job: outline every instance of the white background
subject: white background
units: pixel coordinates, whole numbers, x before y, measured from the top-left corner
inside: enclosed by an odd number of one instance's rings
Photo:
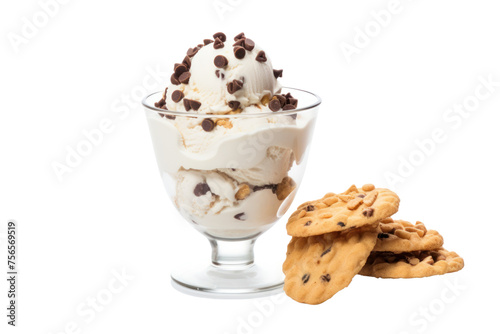
[[[459,1],[401,0],[389,23],[380,29],[371,13],[391,8],[390,0],[332,1],[207,0],[203,1],[67,1],[44,23],[39,1],[29,0],[1,3],[0,122],[0,241],[2,273],[5,267],[5,226],[8,219],[16,219],[19,225],[20,267],[18,328],[6,327],[5,311],[1,312],[0,333],[293,333],[445,333],[483,332],[497,328],[499,290],[495,273],[499,226],[499,125],[500,89],[499,85],[462,120],[446,121],[447,110],[467,101],[472,104],[481,77],[500,82],[499,5],[495,0]],[[445,247],[464,256],[466,267],[459,273],[416,280],[381,280],[356,276],[351,285],[320,306],[303,305],[283,296],[276,302],[268,298],[253,300],[212,300],[183,295],[170,286],[169,272],[176,262],[209,255],[209,243],[182,220],[167,197],[159,177],[143,111],[132,98],[128,116],[120,118],[114,111],[133,93],[140,94],[149,69],[159,69],[165,75],[155,89],[166,86],[173,64],[183,58],[187,49],[220,30],[232,36],[242,31],[264,48],[276,67],[285,69],[282,84],[313,91],[323,98],[307,171],[294,206],[330,191],[339,192],[354,184],[370,183],[395,189],[402,199],[398,218],[422,221],[445,236]],[[97,128],[104,118],[113,121],[113,128],[82,162],[59,180],[51,165],[64,162],[69,147],[74,149],[85,137],[83,132]],[[257,260],[268,255],[280,267],[289,240],[283,219],[257,241]],[[344,42],[354,46],[358,31],[369,27],[373,36],[349,58],[340,49]],[[8,39],[21,34],[25,20],[33,22],[44,25],[15,48]],[[437,128],[446,137],[424,156],[415,142],[429,139]],[[105,292],[115,274],[124,270],[132,279],[116,293]],[[402,159],[418,162],[395,184],[386,177],[388,172],[397,174]],[[111,296],[101,311],[89,315],[86,303],[97,296]],[[0,300],[1,310],[7,304],[6,285],[2,277]]]

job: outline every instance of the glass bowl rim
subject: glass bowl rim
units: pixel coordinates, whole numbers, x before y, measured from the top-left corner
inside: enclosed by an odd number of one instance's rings
[[[163,91],[157,91],[147,95],[142,101],[142,105],[146,108],[150,110],[154,111],[160,114],[171,116],[178,116],[204,118],[211,118],[215,117],[220,118],[245,118],[260,117],[283,116],[295,114],[309,110],[310,110],[320,105],[322,102],[321,98],[316,94],[305,90],[289,87],[281,87],[284,89],[298,91],[308,94],[312,96],[316,99],[313,103],[307,106],[295,109],[284,111],[256,113],[236,114],[203,114],[191,112],[179,111],[172,111],[158,108],[153,105],[149,104],[147,101],[150,97],[156,94],[163,94]]]

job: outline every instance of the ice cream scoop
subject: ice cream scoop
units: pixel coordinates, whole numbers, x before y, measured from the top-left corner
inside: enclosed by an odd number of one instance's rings
[[[206,114],[251,113],[275,110],[278,105],[278,110],[286,104],[287,97],[275,98],[278,102],[269,103],[274,96],[280,96],[281,87],[276,79],[282,75],[282,70],[275,70],[265,51],[242,33],[234,37],[234,41],[229,40],[224,33],[215,33],[212,39],[207,39],[201,44],[189,49],[182,63],[176,63],[171,78],[171,83],[167,89],[163,101],[158,102],[166,109],[176,111],[188,111]],[[292,99],[289,107],[295,105]]]

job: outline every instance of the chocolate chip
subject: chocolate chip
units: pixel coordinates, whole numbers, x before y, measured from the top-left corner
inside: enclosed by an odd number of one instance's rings
[[[213,120],[208,118],[205,118],[202,122],[202,124],[201,125],[204,131],[209,132],[213,130],[215,126],[215,124]]]
[[[254,186],[253,189],[254,192],[266,189],[271,189],[273,192],[274,193],[276,192],[277,186],[276,184],[267,184],[269,185],[258,186]]]
[[[181,74],[178,79],[181,82],[179,83],[188,84],[189,80],[191,76],[191,73],[189,72],[185,72]]]
[[[257,60],[255,61],[262,62],[266,62],[267,60],[266,56],[264,51],[260,50],[262,51],[259,51],[255,59]]]
[[[309,280],[310,278],[310,274],[307,273],[303,275],[302,277],[302,281],[305,285]]]
[[[195,187],[193,193],[194,191],[195,196],[199,197],[200,196],[204,195],[211,190],[208,184],[203,182],[204,183],[198,183]]]
[[[182,63],[189,69],[190,69],[191,65],[191,58],[190,60],[189,56],[185,56],[185,58],[184,58]]]
[[[221,32],[218,32],[213,35],[214,40],[215,39],[220,39],[220,41],[225,42],[226,40],[226,36],[225,34]]]
[[[290,98],[289,100],[288,98],[288,103],[292,105],[293,106],[295,107],[293,108],[297,108],[298,102],[298,100],[294,98]]]
[[[362,212],[363,215],[368,218],[373,216],[374,212],[374,209],[372,208],[368,208],[366,209]]]
[[[244,46],[244,41],[246,40],[242,39],[239,39],[241,40],[237,40],[232,46],[234,47],[239,46]]]
[[[175,73],[171,76],[170,80],[173,85],[179,85],[180,83],[179,79],[178,78],[175,74]]]
[[[357,197],[361,198],[365,198],[366,195],[364,194],[359,194]]]
[[[245,37],[245,34],[242,32],[240,33],[234,37],[235,42],[236,41],[242,39],[246,38]]]
[[[154,103],[155,107],[159,108],[163,108],[161,107],[165,106],[166,103],[165,98],[161,97],[163,98],[161,99],[157,102]]]
[[[377,237],[380,239],[382,239],[389,238],[389,234],[385,233],[379,233]]]
[[[190,100],[188,99],[184,99],[183,102],[186,112],[187,111],[191,110]]]
[[[337,225],[341,227],[345,227],[345,224],[342,222],[338,222]]]
[[[190,101],[190,106],[193,110],[197,111],[200,108],[201,104],[199,101],[191,100]]]
[[[284,112],[285,111],[288,110],[292,110],[297,108],[291,104],[285,104],[283,107]]]
[[[243,221],[246,220],[246,217],[244,212],[240,213],[239,213],[234,216],[235,219]]]
[[[331,279],[330,274],[325,274],[327,275],[322,275],[321,278],[321,280],[325,282],[329,282]]]
[[[280,110],[281,109],[281,105],[280,101],[276,98],[275,100],[273,97],[269,103],[269,105],[268,105],[271,111],[275,112]]]
[[[224,47],[224,43],[219,38],[215,38],[214,45],[213,44],[214,49],[220,49]]]
[[[199,49],[197,48],[189,48],[187,52],[187,56],[191,57],[190,58],[195,56]]]
[[[205,46],[209,44],[215,42],[213,40],[209,39],[204,39],[203,41]]]
[[[322,257],[331,251],[331,247],[327,249],[319,256]]]
[[[224,73],[221,73],[220,70],[216,70],[215,73],[215,74],[217,77],[218,78],[224,79],[225,76]]]
[[[282,77],[283,70],[281,69],[279,70],[273,69],[273,73],[275,78],[277,79],[278,77]]]
[[[202,48],[204,45],[205,44],[198,44],[197,46],[198,50]]]
[[[214,65],[218,68],[223,68],[227,66],[228,65],[228,61],[226,57],[222,55],[217,55],[214,59]]]
[[[312,222],[313,221],[308,221],[303,225],[306,226],[310,226]]]
[[[240,90],[243,86],[243,82],[235,79],[227,84],[227,89],[230,94],[234,94],[236,91]]]
[[[166,115],[164,116],[168,119],[175,120],[176,116],[174,115]]]
[[[171,97],[174,102],[176,102],[176,103],[181,101],[184,96],[183,92],[179,90],[175,90],[172,94],[172,96]]]
[[[306,208],[306,211],[314,211],[315,209],[316,208],[312,205],[308,205]]]
[[[297,118],[297,114],[289,114],[291,115],[286,115],[288,116],[295,120]]]
[[[187,66],[183,64],[177,64],[179,63],[175,64],[174,73],[178,78],[182,73],[189,71],[188,70]]]
[[[233,51],[236,58],[239,59],[243,59],[245,56],[246,52],[244,48],[240,46],[236,46]]]
[[[286,103],[286,97],[282,95],[275,95],[275,96],[280,102],[281,107],[283,107]]]
[[[238,101],[230,101],[229,100],[228,105],[231,109],[232,111],[236,111],[239,107],[240,106],[240,102]]]
[[[254,44],[253,40],[247,38],[247,39],[244,40],[243,45],[243,46],[246,50],[251,51],[254,49],[255,45],[255,42]]]

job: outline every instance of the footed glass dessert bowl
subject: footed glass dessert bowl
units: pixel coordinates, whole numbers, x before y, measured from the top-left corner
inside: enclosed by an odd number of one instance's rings
[[[185,111],[172,111],[159,108],[155,102],[161,100],[163,92],[154,93],[145,98],[143,102],[158,166],[165,187],[175,206],[188,223],[209,240],[212,248],[212,261],[200,267],[193,265],[172,273],[173,282],[185,288],[221,296],[252,294],[280,290],[283,284],[281,268],[265,268],[255,264],[253,248],[257,238],[272,226],[290,207],[303,176],[318,109],[321,102],[319,96],[302,90],[283,88],[281,96],[293,96],[297,109],[272,112],[229,114],[204,114]]]

